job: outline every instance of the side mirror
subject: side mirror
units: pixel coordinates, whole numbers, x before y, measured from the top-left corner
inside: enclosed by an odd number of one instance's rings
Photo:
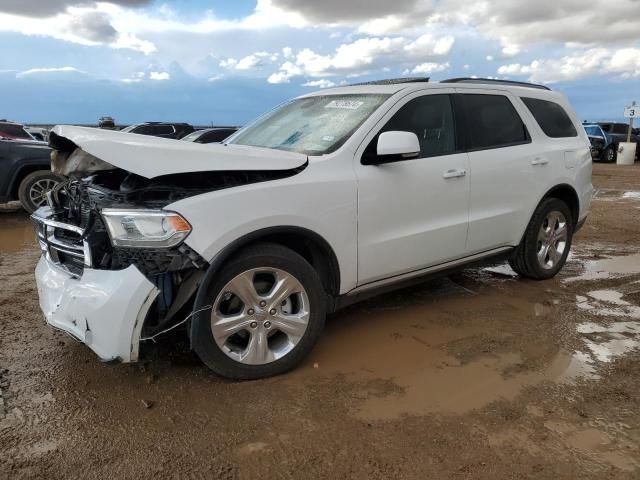
[[[412,132],[400,131],[388,131],[380,134],[377,141],[377,150],[376,154],[369,154],[363,157],[361,161],[362,165],[377,165],[401,161],[419,157],[420,151],[420,146],[418,138],[416,134]]]
[[[377,155],[381,156],[394,155],[399,155],[406,158],[409,158],[418,156],[420,152],[420,144],[417,136],[414,132],[400,131],[389,131],[380,133],[377,144]]]

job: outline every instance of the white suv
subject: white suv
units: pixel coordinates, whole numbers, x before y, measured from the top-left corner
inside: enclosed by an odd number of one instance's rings
[[[49,205],[34,213],[42,254],[36,272],[41,307],[48,323],[75,336],[104,360],[137,361],[140,344],[183,324],[197,355],[217,374],[236,379],[251,379],[282,373],[297,365],[311,351],[322,330],[326,314],[366,296],[481,261],[504,257],[521,276],[542,280],[554,276],[566,261],[573,235],[586,219],[592,193],[590,143],[564,96],[537,85],[474,79],[455,79],[437,83],[403,79],[326,90],[299,97],[264,115],[222,144],[197,144],[80,127],[57,126],[52,132],[53,170],[71,178],[49,195]]]

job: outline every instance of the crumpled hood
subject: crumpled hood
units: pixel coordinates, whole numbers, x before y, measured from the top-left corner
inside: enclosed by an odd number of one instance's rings
[[[179,173],[221,171],[267,171],[295,169],[304,165],[307,161],[307,156],[303,154],[263,148],[236,145],[208,144],[201,144],[171,139],[85,127],[59,125],[53,128],[52,133],[71,142],[88,154],[111,165],[147,178],[151,178]]]

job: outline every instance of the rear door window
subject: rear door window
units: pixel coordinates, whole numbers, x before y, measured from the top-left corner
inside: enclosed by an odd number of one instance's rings
[[[577,131],[572,121],[562,106],[554,102],[535,98],[521,97],[522,100],[532,114],[547,137],[556,138],[577,137]]]
[[[466,115],[468,135],[469,150],[479,150],[506,147],[527,143],[531,141],[526,127],[509,98],[503,95],[475,94],[461,94]]]

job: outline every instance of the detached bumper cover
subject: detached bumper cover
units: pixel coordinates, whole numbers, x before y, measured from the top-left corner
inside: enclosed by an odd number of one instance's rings
[[[125,363],[137,361],[141,328],[149,309],[158,294],[158,289],[133,266],[117,271],[98,270],[85,268],[81,278],[75,277],[42,256],[35,271],[40,304],[46,320],[49,325],[68,333],[92,349],[102,361],[108,361],[118,359]]]

